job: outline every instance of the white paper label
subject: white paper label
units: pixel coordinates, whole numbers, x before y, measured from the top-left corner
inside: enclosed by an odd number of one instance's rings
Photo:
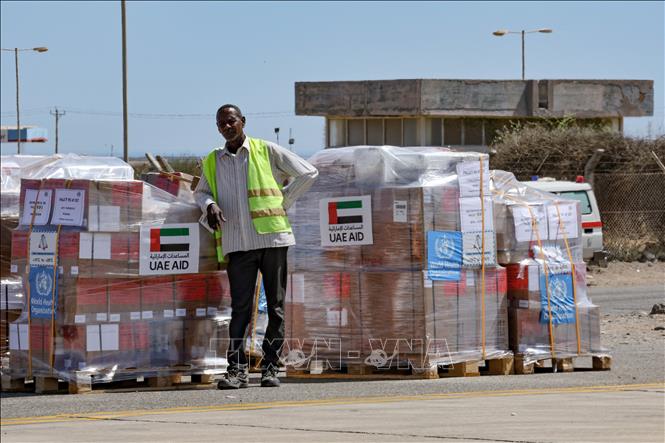
[[[79,267],[77,266],[72,266],[70,270],[71,275],[74,276],[78,275],[79,273]]]
[[[216,316],[217,314],[217,308],[215,307],[208,307],[207,310],[207,315],[212,316]]]
[[[470,161],[464,161],[457,164],[456,167],[460,192],[460,197],[480,197],[480,166],[481,162],[477,160]],[[483,195],[487,196],[490,195],[489,188],[489,180],[490,176],[489,171],[489,162],[485,160],[483,162]]]
[[[511,208],[513,216],[515,233],[515,238],[517,242],[527,242],[547,239],[548,231],[545,209],[542,205],[534,205],[529,207],[513,205]],[[537,229],[534,231],[534,224]]]
[[[342,308],[341,310],[337,309],[332,309],[328,308],[326,313],[326,317],[328,326],[346,326],[348,323],[348,313],[346,308]]]
[[[152,319],[153,317],[153,311],[142,311],[141,317],[143,318],[141,319]]]
[[[91,233],[81,232],[79,235],[79,259],[92,259],[93,243],[93,234]]]
[[[465,271],[466,277],[466,286],[470,288],[474,287],[475,283],[475,279],[473,271],[469,270],[467,270]]]
[[[577,207],[576,203],[560,203],[558,204],[551,204],[547,207],[549,231],[549,236],[550,240],[562,240],[564,236],[568,239],[578,238],[578,228]]]
[[[88,231],[99,231],[99,206],[95,205],[89,205],[88,218]]]
[[[85,324],[86,322],[86,315],[84,314],[78,314],[80,315],[75,315],[75,321],[74,319],[75,324]]]
[[[529,301],[527,300],[519,300],[518,306],[520,307],[518,308],[522,308],[524,309],[529,308]]]
[[[395,200],[393,206],[393,221],[397,223],[408,223],[408,209],[407,204],[409,203],[405,200]]]
[[[22,225],[44,225],[48,224],[51,212],[52,196],[52,189],[43,190],[27,189],[25,193],[23,211],[21,222]],[[33,219],[33,210],[34,212],[34,222]]]
[[[82,226],[83,222],[85,191],[74,189],[55,189],[55,200],[52,220],[51,224],[57,225],[76,226]]]
[[[121,316],[119,313],[114,313],[116,314],[110,314],[109,317],[109,321],[112,322],[120,322]]]
[[[37,266],[41,265],[46,266],[54,266],[55,264],[57,244],[57,232],[44,232],[34,231],[30,234],[29,243],[29,254],[30,258],[29,262],[31,266]]]
[[[432,286],[432,280],[428,278],[428,272],[427,270],[423,270],[423,284],[424,288],[431,288]]]
[[[481,232],[471,232],[467,233],[463,233],[463,266],[481,266],[482,264],[481,258],[483,249],[483,236]],[[496,261],[495,233],[491,231],[485,233],[484,237],[485,265],[494,265]]]
[[[101,350],[100,336],[100,325],[87,325],[86,330],[86,350],[89,352],[95,352]]]
[[[101,326],[101,341],[102,345],[101,347],[103,351],[115,351],[119,350],[119,324],[105,324]]]
[[[64,275],[64,267],[62,266],[58,266],[58,274],[60,275]]]
[[[432,188],[428,187],[424,187],[422,193],[423,191],[423,202],[426,206],[433,203],[433,192]]]
[[[493,211],[491,198],[484,198],[484,207],[481,206],[481,198],[459,198],[460,209],[461,231],[464,232],[481,232],[483,229],[483,219],[482,215],[484,209],[484,231],[493,231]]]
[[[528,291],[531,292],[540,290],[540,267],[537,265],[528,265]]]
[[[206,309],[204,308],[197,308],[196,311],[196,316],[198,317],[202,317],[206,315]]]
[[[93,237],[93,259],[111,259],[111,233],[95,233]]]
[[[140,252],[139,275],[165,275],[197,273],[199,265],[199,225],[195,223],[183,223],[181,224],[166,224],[157,227],[142,226],[140,233]]]
[[[186,315],[186,308],[178,308],[175,313],[176,315],[176,317],[185,317]]]
[[[96,316],[96,321],[107,321],[107,313],[97,313]]]
[[[326,247],[334,246],[338,247],[360,245],[369,245],[373,244],[371,197],[370,195],[361,196],[341,197],[321,199],[319,203],[320,214],[319,212],[321,246]]]
[[[141,318],[141,312],[137,311],[132,311],[134,312],[130,312],[130,320],[140,320]]]
[[[13,273],[18,273],[18,266],[15,264],[11,264],[10,267],[10,272]]]
[[[291,285],[292,303],[296,304],[303,304],[305,301],[305,283],[304,274],[294,273],[291,277]]]
[[[98,219],[99,227],[99,231],[112,232],[120,232],[120,206],[99,206],[99,221]]]
[[[12,324],[10,329],[9,346],[10,350],[29,350],[29,329],[27,324]]]
[[[174,310],[170,309],[165,309],[163,312],[163,317],[166,318],[173,318],[174,316]]]

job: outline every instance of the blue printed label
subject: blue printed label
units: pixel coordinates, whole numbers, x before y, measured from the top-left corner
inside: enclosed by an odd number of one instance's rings
[[[57,300],[57,280],[54,268],[49,266],[31,266],[29,275],[30,295],[30,317],[36,319],[50,319],[56,308]]]
[[[428,239],[428,277],[432,280],[459,281],[461,277],[460,271],[462,264],[462,233],[454,231],[429,231],[427,235]]]
[[[566,324],[575,322],[573,292],[572,275],[569,273],[548,275],[546,284],[545,274],[541,273],[540,279],[541,297],[541,323],[549,323],[549,311],[551,310],[553,324]],[[548,288],[549,290],[549,306],[548,303]]]

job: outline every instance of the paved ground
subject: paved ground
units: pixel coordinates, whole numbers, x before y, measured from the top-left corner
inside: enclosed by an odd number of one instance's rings
[[[662,331],[653,329],[665,323],[665,316],[647,316],[653,303],[665,301],[665,292],[661,287],[618,289],[592,288],[591,295],[603,312],[603,343],[611,349],[614,358],[612,371],[602,372],[548,373],[519,376],[383,381],[316,381],[286,380],[280,389],[251,388],[239,391],[204,390],[110,393],[73,396],[2,395],[2,441],[200,441],[226,439],[232,441],[293,440],[326,441],[425,440],[432,438],[454,441],[611,441],[663,441],[665,362],[665,338]]]
[[[3,420],[2,442],[50,442],[54,441],[81,442],[129,441],[136,442],[190,441],[283,441],[296,442],[327,441],[336,442],[359,441],[408,441],[503,442],[507,441],[540,442],[594,441],[601,442],[662,442],[664,434],[665,392],[662,385],[655,385],[492,392],[338,399],[303,402],[266,402],[212,407],[122,411],[103,414],[66,415],[28,419]]]

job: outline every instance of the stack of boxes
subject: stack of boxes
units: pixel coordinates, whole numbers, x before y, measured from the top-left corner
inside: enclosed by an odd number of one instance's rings
[[[460,199],[460,181],[456,170],[462,164],[472,167],[488,160],[484,154],[454,152],[431,148],[355,147],[321,151],[310,160],[319,171],[319,177],[311,190],[297,201],[289,216],[297,237],[297,245],[289,250],[290,286],[287,299],[287,353],[294,347],[307,357],[323,360],[332,368],[356,363],[380,366],[407,363],[414,367],[431,367],[438,364],[497,358],[510,355],[508,344],[506,269],[496,265],[489,199],[485,197],[486,217],[484,287],[480,250],[474,255],[470,246],[462,247],[462,239],[471,225],[461,216],[466,200]],[[460,239],[446,251],[457,259],[443,280],[432,266],[432,257],[438,254],[428,245],[428,237],[439,233]],[[479,174],[475,174],[476,195],[470,198],[480,206]],[[366,210],[355,209],[356,218],[341,218],[355,212],[344,208],[356,205]],[[372,241],[354,245],[354,239],[371,235]],[[469,217],[475,222],[482,218],[479,211]],[[478,231],[469,238],[483,238]],[[489,180],[489,171],[485,169],[485,180]],[[470,188],[463,183],[465,193]]]
[[[67,376],[75,371],[96,373],[131,371],[132,375],[178,368],[205,370],[219,364],[227,345],[227,312],[230,308],[228,280],[224,271],[218,271],[214,248],[209,233],[201,228],[196,234],[200,240],[198,272],[189,274],[142,275],[140,264],[141,227],[160,227],[170,223],[196,223],[200,214],[199,208],[140,181],[128,180],[87,180],[42,179],[22,181],[20,197],[20,225],[12,233],[11,271],[27,284],[30,276],[30,258],[35,252],[35,237],[45,230],[57,231],[57,299],[52,318],[31,318],[27,306],[18,320],[11,325],[12,345],[10,366],[12,375],[19,377],[29,373]],[[54,197],[59,189],[82,191],[82,223],[55,224]],[[39,200],[50,199],[51,207],[31,214],[32,207],[23,206],[39,193]]]
[[[533,189],[517,181],[511,172],[493,171],[493,200],[499,262],[507,268],[511,350],[527,364],[546,358],[562,358],[585,354],[601,354],[599,308],[591,303],[586,292],[586,266],[582,259],[581,217],[578,202]]]

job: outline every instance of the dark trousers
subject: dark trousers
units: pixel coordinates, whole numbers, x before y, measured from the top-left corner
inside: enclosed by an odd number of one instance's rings
[[[262,366],[277,365],[284,338],[284,302],[286,294],[287,276],[287,253],[288,247],[278,247],[236,252],[229,254],[229,260],[227,270],[230,286],[232,305],[231,320],[229,330],[230,342],[227,354],[227,359],[230,365],[247,364],[244,346],[244,336],[251,319],[254,307],[255,286],[257,275],[257,271],[261,271],[266,297],[269,321],[262,346],[264,356]]]

